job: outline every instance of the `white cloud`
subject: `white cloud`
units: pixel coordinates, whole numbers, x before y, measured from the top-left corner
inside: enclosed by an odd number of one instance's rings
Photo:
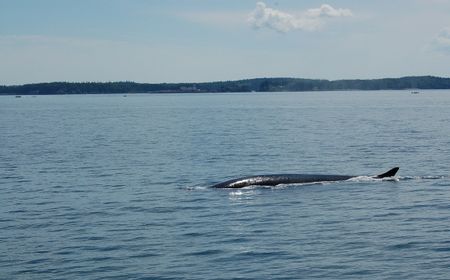
[[[434,40],[433,44],[437,50],[445,53],[450,54],[450,28],[446,28],[440,31]]]
[[[275,30],[279,32],[287,32],[293,30],[316,31],[325,24],[327,18],[348,17],[353,15],[350,9],[336,9],[329,5],[325,4],[322,5],[318,8],[310,9],[305,12],[298,15],[295,15],[267,7],[265,3],[261,2],[258,2],[255,9],[249,14],[248,21],[254,28],[267,28]]]
[[[347,9],[336,9],[331,6],[327,4],[323,4],[320,8],[309,9],[307,12],[307,15],[314,18],[323,17],[345,17],[352,16],[352,14],[351,10]]]

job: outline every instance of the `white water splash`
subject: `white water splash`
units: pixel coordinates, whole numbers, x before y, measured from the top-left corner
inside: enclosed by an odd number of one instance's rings
[[[229,199],[232,201],[244,201],[253,199],[257,193],[255,190],[256,189],[243,188],[242,189],[234,190],[229,193]]]
[[[399,181],[399,179],[398,177],[394,177],[378,178],[370,176],[358,176],[349,179],[346,181],[355,182],[372,182],[391,181]]]

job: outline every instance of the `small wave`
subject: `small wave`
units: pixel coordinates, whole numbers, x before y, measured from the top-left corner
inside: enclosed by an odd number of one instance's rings
[[[241,188],[243,189],[234,190],[229,193],[230,196],[235,197],[251,196],[251,195],[255,194],[255,190],[253,189],[245,188]]]
[[[224,251],[223,250],[213,249],[207,249],[205,250],[195,251],[183,254],[185,256],[202,256],[219,255],[224,253]]]
[[[398,177],[400,181],[401,180],[421,180],[432,180],[447,179],[450,177],[446,176],[438,175],[434,175],[432,176],[404,176]]]
[[[450,251],[450,247],[440,247],[438,248],[431,249],[434,251],[437,252],[448,252]]]
[[[396,182],[400,180],[399,177],[394,177],[378,178],[370,176],[358,176],[349,179],[346,181],[353,182],[374,182],[391,181]]]
[[[190,191],[192,191],[205,190],[209,188],[207,186],[203,186],[197,185],[199,186],[192,186],[184,187],[183,189]]]
[[[404,242],[406,243],[402,243],[394,244],[386,246],[386,249],[391,250],[398,250],[409,249],[413,249],[421,245],[422,245],[422,243],[416,242]]]

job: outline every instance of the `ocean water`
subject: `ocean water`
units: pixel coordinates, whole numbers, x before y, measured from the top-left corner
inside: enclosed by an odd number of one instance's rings
[[[127,95],[95,95],[0,97],[0,279],[450,279],[450,91],[425,91],[413,95],[408,91],[347,92]],[[253,187],[237,190],[208,188],[214,183],[245,175],[272,173],[312,173],[358,175],[375,175],[395,166],[401,166],[396,180],[374,180],[364,176],[341,182],[270,187]]]

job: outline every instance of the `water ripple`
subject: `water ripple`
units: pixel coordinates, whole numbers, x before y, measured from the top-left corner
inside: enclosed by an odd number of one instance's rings
[[[449,279],[450,243],[448,236],[450,189],[448,170],[450,163],[448,113],[450,109],[450,94],[432,92],[413,99],[407,94],[380,91],[376,93],[360,92],[332,93],[285,93],[218,95],[134,95],[124,99],[116,96],[60,96],[1,100],[0,121],[0,279],[377,279]],[[319,184],[298,184],[270,187],[253,187],[236,190],[220,190],[208,188],[213,181],[238,174],[283,173],[317,173],[371,175],[395,165],[402,167],[396,180],[378,180],[364,175],[348,181]]]

